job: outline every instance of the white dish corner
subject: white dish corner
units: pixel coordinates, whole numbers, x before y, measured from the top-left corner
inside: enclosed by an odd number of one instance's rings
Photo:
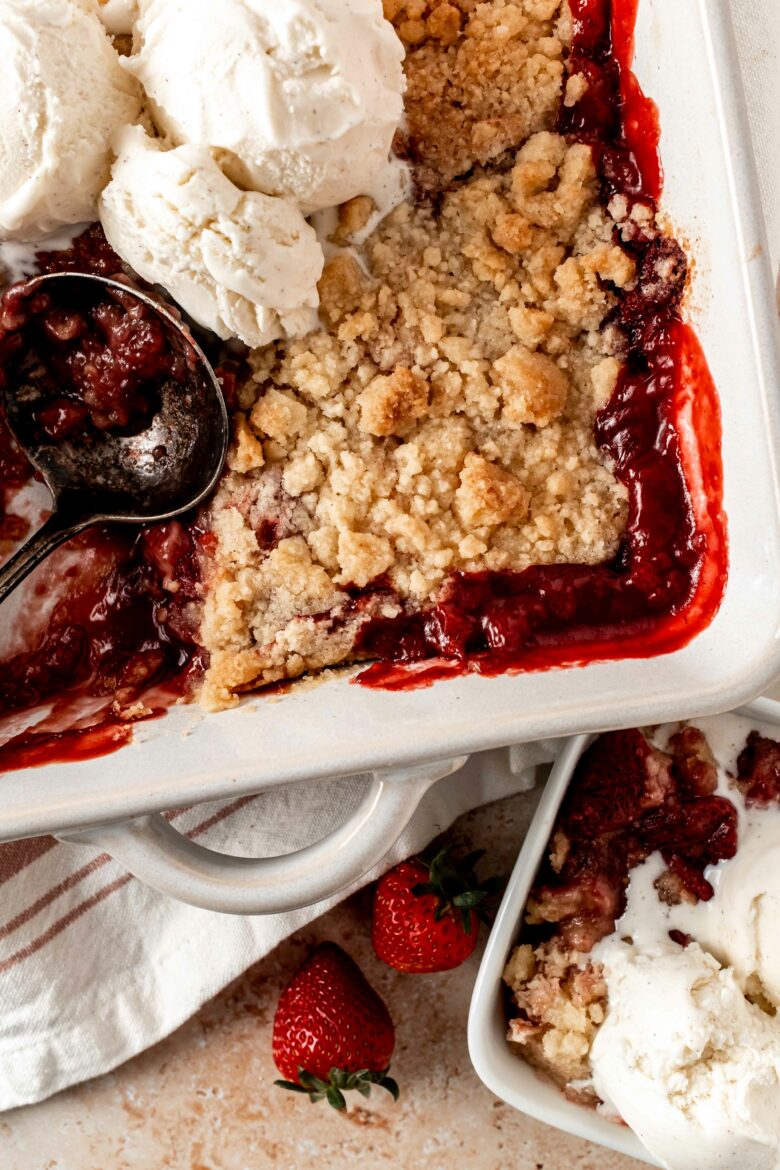
[[[614,1150],[654,1166],[658,1165],[631,1130],[597,1114],[594,1110],[567,1100],[559,1088],[511,1051],[506,1039],[507,1028],[502,989],[502,973],[512,949],[518,939],[523,911],[540,862],[546,849],[559,808],[579,758],[595,736],[581,735],[567,740],[554,766],[508,883],[483,956],[473,992],[468,1023],[468,1044],[471,1061],[479,1077],[491,1092],[521,1112],[572,1135]],[[759,725],[780,726],[780,702],[761,699],[736,713]]]

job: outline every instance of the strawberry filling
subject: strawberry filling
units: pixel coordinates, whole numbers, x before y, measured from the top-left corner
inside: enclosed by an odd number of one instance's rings
[[[51,288],[19,284],[9,289],[0,300],[0,380],[12,387],[27,384],[33,387],[41,403],[36,407],[36,420],[43,440],[62,441],[90,429],[135,434],[149,425],[159,405],[159,388],[164,381],[180,378],[184,356],[171,348],[160,320],[148,307],[122,292],[107,293],[101,287],[69,283]]]
[[[749,806],[765,807],[771,804],[780,803],[780,743],[762,736],[754,730],[749,736],[745,747],[739,756],[737,765],[738,769],[737,784]]]
[[[49,701],[77,703],[83,699],[106,699],[100,718],[110,734],[90,736],[91,754],[112,750],[127,738],[113,734],[125,711],[148,687],[166,682],[172,696],[186,689],[201,664],[196,640],[200,575],[198,545],[204,534],[192,523],[175,522],[139,530],[96,528],[78,537],[53,556],[50,570],[63,581],[45,627],[30,648],[5,659],[0,677],[0,716]],[[35,374],[50,391],[37,419],[45,436],[61,441],[86,428],[132,430],[144,426],[155,409],[155,388],[163,378],[175,377],[180,358],[171,352],[155,316],[131,300],[86,298],[83,304],[64,306],[48,294],[27,295],[24,285],[10,289],[2,299],[6,375],[15,377],[15,358],[28,351],[44,358]],[[0,418],[0,481],[3,487],[2,535],[10,541],[26,535],[26,522],[14,515],[14,497],[35,475]],[[14,737],[1,749],[4,770],[85,753],[72,736],[58,730],[54,735],[35,731]],[[98,229],[89,229],[68,252],[41,254],[41,268],[115,273],[120,266]],[[47,585],[43,580],[34,590],[41,598]]]
[[[530,921],[545,937],[552,926],[567,948],[587,953],[612,930],[625,909],[630,871],[655,851],[660,851],[668,868],[658,883],[659,896],[669,901],[711,899],[714,890],[704,875],[705,867],[734,856],[737,848],[737,812],[731,801],[713,794],[712,758],[702,733],[688,727],[670,740],[668,754],[652,746],[638,729],[601,735],[582,757],[559,815],[551,855],[540,873],[529,903]]]

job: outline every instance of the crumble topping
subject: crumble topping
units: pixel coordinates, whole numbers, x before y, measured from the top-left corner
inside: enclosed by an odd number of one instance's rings
[[[438,191],[476,164],[484,164],[521,145],[535,131],[554,128],[562,94],[565,46],[570,34],[568,8],[558,0],[492,0],[486,3],[466,0],[384,0],[384,9],[406,47],[407,90],[405,100],[407,126],[404,145],[416,168],[418,184],[424,189]]]
[[[232,705],[241,691],[352,659],[359,629],[372,616],[390,617],[431,603],[454,571],[517,570],[544,562],[600,563],[615,554],[627,517],[627,494],[594,444],[594,419],[613,393],[621,367],[620,330],[601,328],[620,291],[634,286],[635,262],[616,242],[618,220],[600,202],[592,151],[551,131],[563,96],[567,6],[559,0],[488,1],[386,0],[386,10],[408,47],[407,146],[418,182],[418,200],[399,205],[357,252],[348,245],[371,215],[371,201],[361,196],[340,208],[333,252],[320,281],[320,331],[253,351],[250,377],[239,387],[229,468],[212,506],[216,550],[208,556],[202,641],[211,658],[201,698],[210,709]],[[437,198],[421,197],[431,186],[427,168],[437,176]],[[386,587],[355,595],[380,580]]]

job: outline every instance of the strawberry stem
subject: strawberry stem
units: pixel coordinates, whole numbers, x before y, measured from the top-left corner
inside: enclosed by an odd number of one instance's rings
[[[307,1094],[312,1103],[325,1099],[334,1108],[341,1111],[346,1110],[347,1102],[343,1092],[355,1090],[367,1099],[370,1095],[372,1086],[376,1085],[385,1089],[390,1093],[396,1102],[401,1092],[395,1080],[387,1075],[389,1071],[389,1067],[379,1073],[364,1069],[351,1072],[335,1067],[331,1068],[327,1079],[318,1078],[301,1067],[298,1068],[298,1081],[276,1080],[274,1084],[289,1091]]]
[[[472,931],[472,911],[476,910],[480,919],[486,921],[488,908],[493,902],[502,885],[501,879],[496,877],[480,882],[475,871],[476,865],[484,855],[484,850],[471,852],[459,861],[452,859],[447,848],[443,848],[428,862],[423,862],[429,870],[429,881],[418,883],[412,888],[412,893],[417,896],[429,894],[436,896],[438,901],[434,916],[438,922],[447,912],[458,911],[464,931],[469,936]]]

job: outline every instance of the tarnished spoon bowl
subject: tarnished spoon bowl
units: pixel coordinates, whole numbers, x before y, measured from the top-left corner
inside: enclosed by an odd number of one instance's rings
[[[2,390],[8,425],[27,458],[41,475],[53,497],[53,514],[0,570],[0,602],[56,547],[91,525],[109,523],[144,525],[169,520],[199,505],[213,489],[222,471],[228,448],[229,422],[220,384],[208,360],[182,321],[156,299],[122,282],[82,273],[57,273],[34,278],[25,288],[62,294],[70,281],[75,301],[79,297],[78,281],[101,285],[110,299],[115,294],[135,298],[153,312],[163,326],[168,344],[184,359],[178,363],[183,375],[166,381],[158,388],[159,406],[147,427],[135,434],[125,435],[89,428],[85,433],[63,440],[46,438],[35,418],[42,399],[35,375],[38,359],[34,349],[23,352],[14,366],[19,373]]]

